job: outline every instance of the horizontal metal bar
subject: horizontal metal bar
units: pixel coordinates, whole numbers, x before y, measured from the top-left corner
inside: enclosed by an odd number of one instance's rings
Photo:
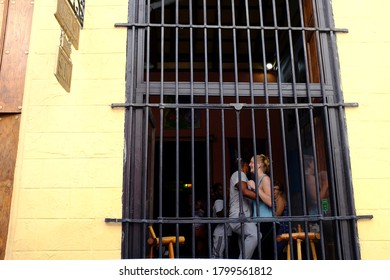
[[[358,103],[331,103],[333,104],[325,103],[307,103],[271,104],[258,104],[236,103],[221,104],[199,103],[194,104],[178,103],[179,104],[173,103],[112,103],[111,106],[113,108],[123,107],[128,108],[144,108],[148,107],[150,108],[169,109],[173,109],[177,108],[182,109],[233,109],[238,111],[244,109],[306,109],[310,109],[322,107],[358,107]]]
[[[334,95],[334,90],[332,85],[297,83],[293,87],[292,83],[273,83],[255,82],[251,83],[245,82],[224,82],[222,86],[217,82],[184,82],[182,81],[178,84],[174,82],[164,81],[163,87],[160,82],[150,81],[137,84],[136,94],[146,94],[146,92],[151,95],[161,95],[161,91],[163,91],[164,95],[176,95],[178,90],[182,96],[192,94],[195,96],[204,96],[206,89],[209,97],[214,96],[219,97],[222,93],[224,97],[233,96],[231,97],[236,97],[237,89],[240,93],[240,96],[265,96],[265,92],[267,91],[267,96],[272,97],[307,97],[307,92],[310,91],[311,97],[319,97],[331,95]]]
[[[254,223],[259,222],[306,222],[321,221],[350,220],[373,219],[373,215],[358,215],[338,216],[334,216],[326,217],[318,215],[309,215],[305,216],[291,216],[269,217],[264,217],[250,218],[246,217],[236,218],[218,218],[204,217],[201,219],[197,218],[183,217],[167,217],[156,219],[132,219],[126,218],[122,219],[118,218],[105,218],[105,223],[142,223],[165,224],[178,224],[176,223],[184,224],[201,223],[205,224],[220,223],[229,223],[252,222]]]
[[[155,2],[150,4],[150,8],[153,9],[158,9],[162,7],[163,6],[167,6],[177,1],[175,0],[164,0],[166,1],[161,1]]]
[[[250,30],[277,30],[284,31],[282,30],[289,31],[313,31],[326,32],[349,33],[348,29],[344,28],[331,28],[309,27],[301,27],[269,26],[261,26],[255,25],[257,26],[249,25],[244,26],[224,25],[209,25],[201,24],[203,25],[189,24],[178,24],[156,23],[117,23],[113,26],[119,28],[123,27],[128,28],[136,27],[134,28],[146,28],[150,27],[161,28],[161,27],[166,28],[177,28],[184,29],[182,28],[205,29],[232,29],[238,30],[240,29],[245,30],[249,29]]]

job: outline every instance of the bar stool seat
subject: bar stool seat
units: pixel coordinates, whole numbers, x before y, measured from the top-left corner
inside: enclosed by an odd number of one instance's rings
[[[150,236],[147,240],[147,242],[150,247],[148,258],[153,258],[154,253],[153,255],[154,249],[159,245],[161,241],[162,245],[163,246],[167,246],[168,248],[168,254],[169,258],[174,258],[174,249],[173,245],[177,242],[176,236],[167,236],[161,237],[161,239],[157,237],[154,231],[152,226],[148,226],[148,231],[149,229]],[[178,239],[178,243],[180,244],[184,244],[185,240],[185,236],[179,236]]]
[[[297,256],[298,260],[302,260],[302,252],[301,245],[302,241],[306,238],[306,233],[302,231],[301,225],[299,223],[298,226],[297,232],[295,232],[291,234],[291,239],[296,240],[297,246]],[[320,233],[312,232],[307,232],[307,236],[309,240],[310,245],[312,254],[313,256],[313,260],[317,260],[317,256],[315,247],[314,240],[319,240],[320,238]],[[289,239],[290,239],[290,234],[288,233],[282,233],[284,234],[277,235],[276,238],[277,242],[285,241],[287,240],[288,242],[286,246],[287,248],[287,260],[291,260],[291,251]]]

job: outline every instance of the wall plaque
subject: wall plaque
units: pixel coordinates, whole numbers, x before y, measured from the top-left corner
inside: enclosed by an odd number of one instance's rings
[[[67,36],[76,50],[78,50],[79,44],[79,39],[81,27],[80,23],[72,8],[67,0],[57,0],[57,9],[54,15]]]
[[[65,50],[62,46],[59,46],[58,54],[57,63],[55,70],[55,75],[58,81],[67,92],[70,92],[72,75],[72,71],[73,65]]]

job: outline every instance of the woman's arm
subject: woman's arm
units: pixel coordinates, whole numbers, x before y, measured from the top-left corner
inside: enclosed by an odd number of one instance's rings
[[[285,205],[286,207],[286,202],[284,198],[285,197],[280,196],[279,197],[275,199],[275,215],[278,216],[282,216],[284,211]]]

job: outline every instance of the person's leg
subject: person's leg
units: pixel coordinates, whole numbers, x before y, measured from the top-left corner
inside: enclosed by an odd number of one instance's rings
[[[213,250],[212,257],[215,258],[222,258],[223,254],[223,238],[222,236],[214,235],[213,238]],[[222,255],[221,253],[222,251]]]
[[[238,242],[240,250],[240,254],[239,258],[242,259],[251,259],[253,253],[258,244],[257,235],[257,228],[255,224],[251,223],[247,223],[243,224],[243,228],[241,230],[241,224],[239,223],[232,223],[234,224],[230,224],[232,231],[238,234]],[[241,245],[244,245],[245,253],[244,257],[243,255],[243,246]],[[243,239],[241,235],[241,234],[243,234]]]
[[[222,227],[216,227],[213,234],[213,258],[222,258],[224,257],[225,243],[224,232],[224,228]]]
[[[256,248],[258,243],[257,232],[257,228],[255,224],[251,223],[246,223],[244,224],[245,248],[245,254],[244,258],[247,259],[251,259],[252,256]]]
[[[230,226],[232,230],[232,232],[236,234],[237,236],[238,245],[239,249],[239,259],[242,259],[242,246],[241,229],[241,224],[239,223],[231,223]]]

